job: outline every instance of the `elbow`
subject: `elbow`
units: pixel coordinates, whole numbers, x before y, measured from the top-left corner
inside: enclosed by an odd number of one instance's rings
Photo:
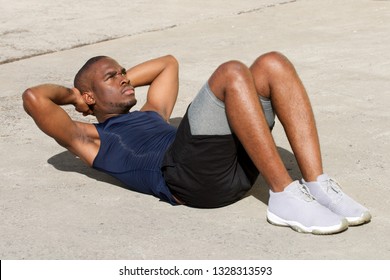
[[[34,93],[32,89],[30,88],[28,88],[23,92],[22,96],[23,102],[25,102],[34,97]]]
[[[165,56],[169,64],[174,67],[178,68],[179,66],[178,59],[177,61],[176,57],[170,54]]]
[[[31,88],[29,88],[25,90],[22,95],[23,106],[25,111],[30,115],[30,112],[33,105],[36,100],[36,96],[34,92]]]
[[[172,55],[168,55],[166,56],[167,62],[167,68],[171,70],[169,71],[172,71],[178,80],[179,72],[179,63],[177,59]]]

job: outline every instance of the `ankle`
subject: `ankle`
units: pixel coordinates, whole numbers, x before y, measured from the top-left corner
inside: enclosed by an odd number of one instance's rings
[[[270,190],[274,193],[282,192],[288,187],[296,181],[290,180],[288,181],[287,181],[281,184],[275,185],[274,186],[270,185]]]
[[[302,183],[307,184],[305,185],[313,184],[317,184],[323,182],[324,182],[330,179],[330,177],[325,173],[320,173],[322,174],[312,176],[310,177],[306,177],[302,178]]]

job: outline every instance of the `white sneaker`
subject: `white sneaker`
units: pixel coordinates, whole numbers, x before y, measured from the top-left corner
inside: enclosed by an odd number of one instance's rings
[[[275,225],[291,227],[293,230],[304,233],[321,234],[331,234],[340,232],[346,230],[348,227],[348,222],[342,217],[334,213],[317,202],[311,194],[306,186],[301,184],[296,180],[285,188],[283,192],[272,192],[270,189],[270,195],[267,212],[267,218],[268,222]]]
[[[316,182],[305,182],[302,180],[308,187],[311,194],[315,197],[318,202],[328,208],[335,213],[344,217],[347,219],[349,225],[353,226],[363,224],[369,222],[371,219],[371,214],[367,209],[347,195],[342,191],[340,185],[334,180],[330,178],[327,174],[323,174],[318,177]]]

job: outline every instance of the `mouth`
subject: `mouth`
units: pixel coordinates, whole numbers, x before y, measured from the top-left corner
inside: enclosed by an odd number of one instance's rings
[[[122,90],[121,94],[122,92],[122,95],[134,95],[135,91],[133,87],[131,86],[127,86]]]

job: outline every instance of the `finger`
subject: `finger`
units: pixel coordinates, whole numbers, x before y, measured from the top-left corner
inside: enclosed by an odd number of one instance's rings
[[[73,92],[76,94],[82,95],[81,94],[81,93],[78,89],[74,87],[73,89],[72,87]]]

